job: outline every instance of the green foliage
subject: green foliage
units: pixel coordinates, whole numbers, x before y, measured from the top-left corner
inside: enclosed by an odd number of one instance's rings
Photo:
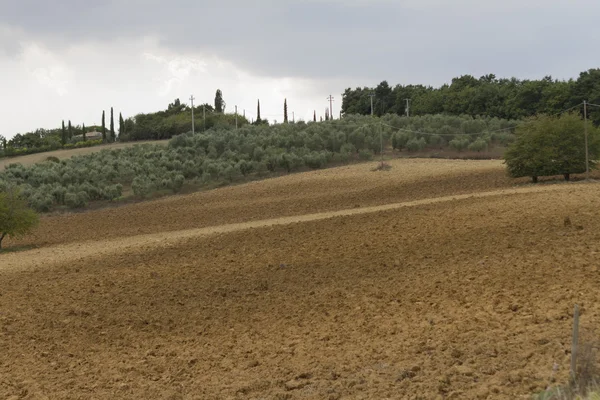
[[[67,132],[65,126],[64,119],[62,122],[61,143],[62,145],[66,144],[67,140]]]
[[[114,116],[113,107],[111,107],[110,124],[110,141],[113,142],[116,140],[115,130],[114,125]]]
[[[492,74],[483,76],[478,79],[469,75],[454,78],[450,85],[446,84],[438,88],[422,85],[397,85],[392,88],[385,80],[375,88],[365,88],[346,89],[343,96],[342,111],[344,115],[356,114],[367,115],[371,114],[370,94],[374,93],[374,110],[376,115],[381,116],[389,113],[405,115],[406,99],[411,99],[411,115],[418,116],[442,114],[458,116],[466,115],[473,116],[484,116],[515,120],[544,113],[555,114],[581,103],[585,100],[600,105],[600,69],[591,69],[581,73],[577,80],[561,81],[548,76],[538,80],[500,79]],[[595,108],[589,111],[595,125],[600,125],[600,109]],[[471,128],[465,126],[465,130],[482,131],[473,123]]]
[[[102,118],[101,122],[102,126],[101,130],[102,136],[102,140],[105,144],[107,141],[106,133],[105,120],[105,111],[103,110],[102,114]]]
[[[482,138],[479,138],[475,140],[475,141],[468,145],[468,150],[473,151],[480,152],[488,149],[488,142]]]
[[[64,149],[81,148],[91,147],[101,145],[103,144],[103,141],[100,139],[97,140],[81,141],[73,143],[65,144],[67,145],[63,146]]]
[[[475,121],[487,131],[511,126],[511,122],[494,119],[475,119],[471,117],[433,116],[407,118],[387,115],[380,119],[351,115],[325,123],[262,125],[243,125],[237,131],[227,126],[215,127],[204,132],[188,133],[174,136],[166,146],[144,144],[116,150],[107,149],[87,155],[61,160],[53,160],[30,166],[11,164],[0,175],[0,185],[20,185],[24,196],[32,207],[41,212],[64,207],[80,208],[91,202],[115,200],[132,191],[135,197],[146,198],[158,193],[178,192],[187,184],[197,187],[213,187],[238,181],[246,177],[261,177],[279,173],[322,168],[356,159],[371,160],[380,149],[382,136],[385,146],[394,145],[399,148],[409,147],[415,151],[431,145],[426,140],[437,136],[443,140],[457,138],[492,140],[490,135],[464,135],[465,121]],[[170,105],[171,118],[179,118],[185,106],[176,101]],[[102,144],[100,140],[70,143],[65,148]],[[442,127],[447,135],[418,133],[433,131]],[[397,129],[411,130],[406,132]]]
[[[225,112],[225,108],[226,106],[223,97],[221,89],[217,89],[215,97],[214,106],[215,112],[219,113],[223,113]]]
[[[469,146],[470,142],[470,138],[468,136],[464,135],[460,135],[449,142],[449,146],[453,149],[460,152],[466,150]]]
[[[571,174],[586,172],[585,151],[584,122],[577,114],[571,113],[555,117],[543,115],[529,119],[516,130],[516,141],[510,146],[505,155],[505,162],[510,176],[515,177],[530,176],[535,183],[538,177],[543,176],[564,175],[567,180]],[[600,155],[600,130],[589,125],[589,144],[590,168],[594,168]]]
[[[417,138],[413,138],[408,141],[406,145],[407,150],[411,152],[421,151],[425,148],[427,144],[425,139],[426,138],[422,137],[418,139]]]
[[[2,240],[8,236],[13,237],[17,237],[25,235],[38,224],[39,220],[37,214],[27,206],[26,200],[22,198],[18,190],[13,187],[5,187],[0,193],[0,249],[2,244]]]
[[[359,151],[359,158],[362,160],[368,161],[373,159],[374,155],[372,151],[367,149],[362,149],[360,150]]]

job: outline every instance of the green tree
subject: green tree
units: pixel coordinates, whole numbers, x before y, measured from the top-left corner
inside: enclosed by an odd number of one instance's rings
[[[73,135],[72,129],[72,125],[70,119],[68,122],[68,138],[69,140],[72,139]]]
[[[65,126],[64,120],[62,121],[61,138],[61,144],[64,145],[66,144],[67,140],[67,134]]]
[[[114,118],[113,107],[111,107],[110,124],[110,141],[113,142],[114,142],[116,138],[114,126]]]
[[[578,113],[569,113],[556,117],[542,115],[530,118],[516,129],[516,141],[510,146],[505,154],[505,161],[509,175],[513,177],[531,176],[534,183],[538,181],[538,177],[545,176],[563,175],[568,181],[571,174],[586,172],[585,155],[584,123]],[[600,131],[588,123],[588,133],[590,168],[595,168],[597,159],[600,155]]]
[[[316,114],[316,110],[314,110],[313,117],[313,122],[317,122]]]
[[[102,119],[101,123],[102,123],[101,127],[102,131],[102,139],[105,144],[107,141],[106,133],[105,120],[105,112],[103,109],[102,115]]]
[[[121,138],[125,133],[125,124],[122,115],[122,113],[120,113],[119,116],[119,137]]]
[[[86,124],[82,124],[82,131],[83,141],[86,141],[86,135],[87,133],[85,125]]]
[[[262,123],[260,109],[260,100],[258,100],[257,107],[257,117],[256,124],[258,125]]]
[[[217,89],[215,97],[215,111],[218,113],[224,113],[226,105],[221,91],[220,89]]]
[[[39,220],[38,215],[27,206],[26,200],[22,198],[16,188],[10,188],[6,191],[0,192],[0,250],[2,247],[2,242],[4,238],[8,236],[13,237],[17,237],[25,235],[38,224]]]
[[[284,99],[284,123],[288,124],[288,114],[287,103],[287,99]]]

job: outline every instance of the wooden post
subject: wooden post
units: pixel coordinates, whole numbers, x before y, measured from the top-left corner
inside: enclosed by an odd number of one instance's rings
[[[571,378],[572,382],[576,382],[577,353],[578,349],[579,324],[579,308],[576,303],[574,310],[574,315],[573,334],[572,338],[571,361]]]

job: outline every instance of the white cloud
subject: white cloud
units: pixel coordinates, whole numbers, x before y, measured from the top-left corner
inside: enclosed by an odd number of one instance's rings
[[[174,51],[162,47],[155,38],[147,38],[121,43],[80,43],[58,51],[52,51],[40,44],[28,42],[19,57],[0,59],[0,68],[7,73],[0,75],[0,85],[3,89],[3,95],[0,99],[0,107],[12,111],[2,121],[0,133],[8,137],[41,127],[50,128],[60,126],[61,120],[71,120],[74,125],[83,123],[87,125],[98,124],[103,110],[109,111],[112,105],[117,116],[120,111],[126,117],[143,112],[152,112],[164,109],[176,98],[188,104],[189,95],[194,94],[197,104],[213,103],[216,90],[222,89],[228,112],[233,112],[236,104],[241,115],[245,109],[248,119],[255,118],[257,98],[261,100],[261,116],[270,120],[283,121],[283,100],[287,97],[290,117],[294,111],[297,118],[311,119],[314,108],[322,116],[326,103],[325,97],[344,84],[337,80],[320,81],[307,79],[258,77],[228,61],[206,54]]]

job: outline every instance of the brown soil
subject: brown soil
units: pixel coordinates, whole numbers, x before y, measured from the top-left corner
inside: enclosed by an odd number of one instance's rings
[[[394,161],[392,172],[371,172],[372,165],[298,175],[232,188],[89,213],[51,217],[55,231],[70,229],[57,240],[37,235],[45,246],[28,252],[0,254],[0,398],[68,398],[245,399],[524,398],[567,376],[572,306],[581,304],[583,328],[600,323],[600,272],[597,261],[600,245],[600,201],[598,185],[583,183],[524,187],[491,191],[505,179],[498,174],[495,183],[481,184],[483,173],[494,178],[498,165],[471,162],[454,171],[441,160],[436,173],[431,161],[421,162],[420,169],[447,177],[437,181],[440,188],[417,182],[429,175],[417,173],[419,162]],[[386,193],[386,182],[395,189],[380,197],[364,189],[359,208],[353,208],[354,191],[343,197],[343,189],[359,184]],[[130,228],[91,224],[116,212]],[[183,215],[159,232],[161,214]],[[394,176],[401,165],[418,177],[411,180]],[[158,209],[146,216],[128,217],[129,211]],[[91,243],[80,238],[95,227],[97,238]],[[224,203],[233,211],[230,215],[213,216]],[[288,202],[301,204],[291,207],[277,195],[298,194]],[[203,210],[195,204],[200,199],[215,200]],[[244,207],[244,192],[251,207],[263,204],[259,212]]]

